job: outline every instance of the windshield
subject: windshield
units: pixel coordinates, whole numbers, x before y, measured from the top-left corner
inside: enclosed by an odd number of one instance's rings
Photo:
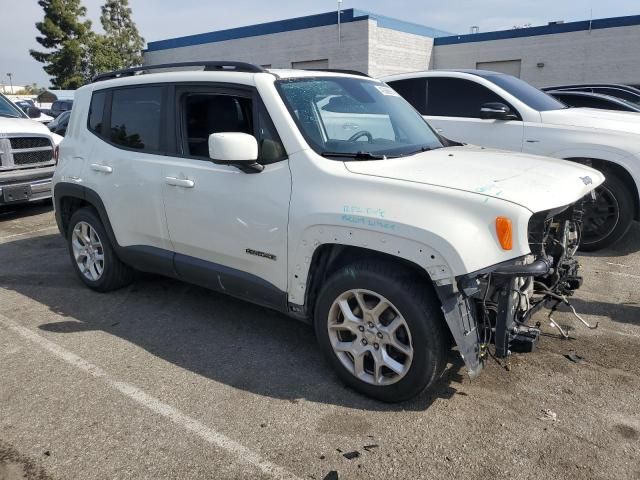
[[[483,78],[485,78],[503,89],[533,109],[539,111],[548,111],[569,108],[563,103],[544,92],[532,86],[526,82],[510,75],[499,74],[488,75]]]
[[[0,95],[0,116],[4,117],[17,118],[26,118],[26,116],[21,110],[5,97],[2,95]]]
[[[330,157],[351,157],[363,159],[403,156],[443,146],[439,137],[415,110],[391,88],[380,82],[349,77],[311,77],[277,81],[278,88],[290,112],[309,144],[317,153]]]

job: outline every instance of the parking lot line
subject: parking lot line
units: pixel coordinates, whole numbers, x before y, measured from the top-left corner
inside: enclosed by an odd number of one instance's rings
[[[22,326],[0,313],[0,324],[52,354],[56,357],[72,366],[77,368],[108,385],[134,401],[155,413],[164,417],[180,427],[197,435],[204,440],[214,446],[224,450],[235,457],[241,463],[247,464],[256,468],[267,475],[280,479],[301,480],[296,476],[277,464],[264,459],[257,453],[173,407],[146,393],[134,385],[113,378],[107,372],[70,351]]]
[[[57,230],[57,226],[51,226],[43,228],[29,231],[16,234],[9,235],[2,237],[0,237],[0,243],[3,243],[11,239],[24,236],[31,235],[35,233],[40,233],[51,230]]]

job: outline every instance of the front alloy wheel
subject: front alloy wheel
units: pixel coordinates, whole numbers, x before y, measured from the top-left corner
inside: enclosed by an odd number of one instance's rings
[[[450,345],[439,301],[432,286],[426,276],[399,263],[379,259],[365,259],[342,267],[325,280],[315,304],[314,323],[317,339],[324,355],[344,383],[368,396],[387,402],[397,402],[410,399],[432,385],[445,369],[446,352]]]
[[[406,375],[410,368],[414,352],[409,328],[405,320],[398,310],[391,302],[381,295],[372,291],[355,289],[345,292],[335,300],[329,312],[328,327],[329,338],[334,352],[344,367],[353,375],[364,382],[374,385],[390,385],[396,383]]]

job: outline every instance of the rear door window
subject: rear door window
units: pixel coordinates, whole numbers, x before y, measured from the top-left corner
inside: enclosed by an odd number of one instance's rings
[[[419,112],[423,115],[427,114],[427,78],[414,78],[412,79],[407,79],[390,82],[387,83],[390,86],[404,98]]]
[[[113,90],[108,134],[108,138],[112,143],[125,148],[155,152],[160,151],[161,133],[161,112],[163,97],[163,87],[157,86],[126,88]]]

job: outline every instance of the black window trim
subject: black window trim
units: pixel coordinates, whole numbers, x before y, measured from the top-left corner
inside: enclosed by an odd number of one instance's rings
[[[104,142],[120,150],[135,152],[141,154],[168,156],[167,141],[167,133],[168,95],[168,83],[146,83],[144,84],[134,84],[102,89],[95,89],[92,94],[87,115],[86,127],[88,131]],[[149,88],[152,87],[161,87],[161,99],[160,124],[159,128],[160,132],[159,150],[137,149],[124,146],[111,141],[104,131],[99,134],[91,129],[89,122],[90,120],[90,107],[96,94],[105,92],[105,102],[103,110],[102,128],[110,129],[112,108],[113,102],[113,92],[120,90],[129,90],[137,88]]]
[[[182,154],[180,150],[182,135],[180,124],[181,109],[179,96],[179,91],[185,89],[196,92],[200,91],[204,92],[225,91],[230,94],[244,96],[252,99],[252,112],[254,123],[254,135],[259,142],[259,108],[262,108],[278,137],[285,153],[282,159],[270,162],[266,166],[286,160],[290,157],[282,141],[282,137],[255,87],[247,85],[219,82],[185,82],[175,83],[159,82],[155,83],[134,84],[93,90],[86,119],[86,127],[89,132],[104,142],[121,150],[136,152],[142,154],[158,155],[170,157],[212,162],[212,160],[201,157],[190,156]],[[90,128],[90,107],[96,94],[105,92],[102,123],[103,128],[110,128],[113,92],[118,90],[148,87],[163,87],[160,130],[160,151],[143,150],[125,147],[113,142],[105,135],[104,131],[99,134]]]
[[[259,114],[262,109],[273,127],[283,148],[285,155],[279,160],[268,162],[265,166],[279,163],[289,158],[279,132],[258,92],[255,87],[248,85],[219,82],[182,82],[173,84],[173,93],[171,103],[173,110],[172,120],[173,125],[168,131],[171,138],[176,139],[172,149],[167,155],[173,157],[213,163],[213,159],[197,156],[187,155],[183,110],[184,106],[184,93],[204,93],[214,95],[229,95],[242,97],[250,99],[253,121],[253,135],[260,144],[260,125]],[[257,162],[261,164],[261,157]]]

